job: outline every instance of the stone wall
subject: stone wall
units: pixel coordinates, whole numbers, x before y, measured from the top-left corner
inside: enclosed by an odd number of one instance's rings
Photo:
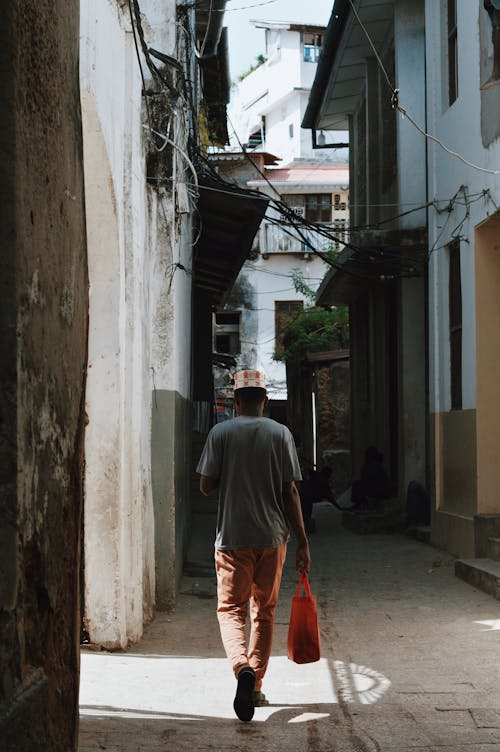
[[[67,752],[76,748],[79,665],[78,637],[79,633],[78,573],[82,492],[84,401],[87,329],[87,284],[78,71],[78,3],[74,0],[16,0],[4,6],[0,31],[0,149],[3,157],[0,178],[0,318],[0,673],[0,738],[5,752]]]
[[[336,494],[340,494],[350,486],[352,481],[352,474],[350,450],[350,380],[349,359],[345,358],[322,364],[316,369],[315,378],[315,383],[317,418],[317,456],[318,468],[327,465],[331,467],[333,472],[331,483]]]

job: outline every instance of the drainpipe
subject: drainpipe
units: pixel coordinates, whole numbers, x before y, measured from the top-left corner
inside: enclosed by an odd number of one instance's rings
[[[207,25],[204,39],[200,50],[199,59],[202,60],[216,56],[223,26],[224,15],[226,4],[226,0],[210,0],[210,4],[208,3],[207,14],[208,12]]]

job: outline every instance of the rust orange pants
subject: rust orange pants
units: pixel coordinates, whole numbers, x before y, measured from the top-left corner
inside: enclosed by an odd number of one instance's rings
[[[287,544],[274,548],[215,550],[215,563],[217,578],[218,607],[217,612],[222,641],[235,675],[245,666],[250,665],[256,672],[255,692],[260,690],[271,654],[274,623],[274,615],[278,597],[283,567],[286,555]],[[246,623],[250,603],[250,634],[247,648]]]

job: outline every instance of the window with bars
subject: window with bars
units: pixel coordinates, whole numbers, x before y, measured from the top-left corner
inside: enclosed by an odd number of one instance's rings
[[[236,355],[241,352],[240,337],[240,312],[217,312],[215,315],[215,351],[219,353]]]
[[[447,0],[447,27],[448,49],[448,102],[450,106],[458,98],[458,48],[457,44],[458,40],[457,33],[457,0]]]
[[[331,222],[332,214],[332,199],[331,194],[310,194],[305,196],[305,216],[308,221],[319,223],[327,223]]]
[[[333,209],[335,211],[345,211],[347,207],[347,203],[346,202],[345,197],[340,194],[334,194],[334,198]]]
[[[304,33],[303,36],[303,58],[305,62],[312,62],[317,63],[319,59],[322,45],[322,34]]]
[[[287,329],[290,325],[303,310],[303,301],[295,300],[293,301],[275,301],[275,353],[279,355],[283,353],[284,347],[284,340]]]
[[[462,303],[461,278],[460,242],[455,240],[448,248],[449,262],[449,331],[450,353],[450,375],[451,409],[462,409]]]
[[[334,234],[338,239],[334,241],[334,250],[338,251],[342,250],[344,246],[341,241],[345,241],[346,235],[346,219],[334,220]]]

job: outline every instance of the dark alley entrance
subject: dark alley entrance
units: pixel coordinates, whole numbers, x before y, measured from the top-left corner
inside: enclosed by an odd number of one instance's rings
[[[290,603],[297,579],[289,556],[280,598],[273,654],[265,688],[270,706],[257,709],[253,723],[241,724],[232,713],[233,679],[220,642],[215,611],[215,584],[211,572],[213,514],[196,515],[190,558],[200,566],[182,581],[177,610],[159,616],[148,629],[142,642],[128,651],[112,654],[83,651],[82,663],[80,752],[101,748],[118,752],[147,752],[160,749],[235,750],[309,750],[316,752],[442,750],[458,752],[500,749],[499,689],[494,654],[497,648],[500,617],[498,602],[453,577],[453,559],[431,547],[398,534],[358,536],[340,527],[340,516],[330,505],[320,504],[316,512],[318,530],[311,538],[313,563],[311,584],[318,597],[322,643],[322,659],[317,663],[299,667],[286,659],[286,638]]]

